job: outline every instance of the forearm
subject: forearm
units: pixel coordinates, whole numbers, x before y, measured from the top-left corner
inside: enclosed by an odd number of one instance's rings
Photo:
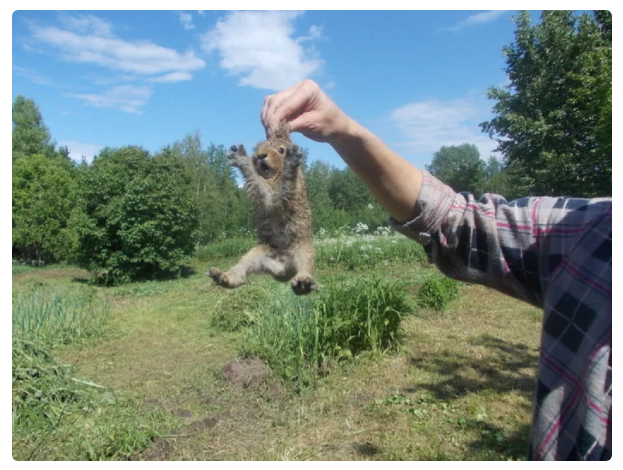
[[[416,203],[422,184],[422,172],[390,149],[376,136],[371,132],[349,118],[348,124],[345,131],[333,137],[329,142],[344,161],[364,182],[375,197],[394,219],[405,222],[414,218],[417,214]]]

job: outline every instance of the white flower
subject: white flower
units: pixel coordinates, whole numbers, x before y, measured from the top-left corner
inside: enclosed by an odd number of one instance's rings
[[[367,232],[369,228],[367,224],[361,222],[357,222],[356,226],[351,230],[353,233],[358,235]]]
[[[370,202],[367,207],[368,207],[368,209],[372,210],[373,208],[373,206]]]

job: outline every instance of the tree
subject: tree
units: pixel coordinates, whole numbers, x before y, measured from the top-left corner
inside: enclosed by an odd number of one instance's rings
[[[15,99],[12,106],[12,160],[13,162],[25,156],[38,155],[51,156],[54,151],[54,145],[51,141],[49,130],[45,125],[41,114],[38,107],[32,99],[26,98],[19,94]]]
[[[525,194],[587,196],[610,195],[612,182],[612,67],[611,14],[604,11],[576,16],[570,11],[543,11],[540,24],[532,25],[528,12],[521,12],[514,18],[516,25],[515,42],[504,48],[509,85],[502,87],[491,87],[487,96],[496,102],[493,108],[496,115],[492,120],[481,124],[482,129],[497,140],[499,150],[505,157],[512,183]]]
[[[482,184],[485,178],[485,164],[480,158],[479,151],[475,145],[465,143],[458,146],[442,146],[440,150],[434,153],[431,164],[426,166],[426,170],[435,176],[458,192],[463,191],[467,191],[476,195],[480,192]]]
[[[336,209],[330,195],[330,181],[332,173],[337,170],[326,163],[319,161],[314,161],[307,169],[305,173],[308,198],[312,212],[312,226],[314,233],[317,233],[321,228],[325,230],[334,230],[343,225],[348,225],[350,222],[350,218],[347,213],[343,210]]]
[[[485,167],[485,179],[482,185],[481,193],[490,193],[502,195],[508,200],[516,199],[516,198],[521,197],[521,194],[517,194],[510,184],[508,173],[503,163],[494,156],[490,156]]]
[[[252,229],[254,224],[252,207],[244,192],[237,184],[234,171],[228,164],[227,153],[224,146],[211,143],[206,150],[202,147],[201,136],[197,131],[186,135],[182,140],[176,142],[171,146],[170,151],[181,158],[184,163],[192,172],[192,180],[191,184],[196,194],[198,203],[199,243],[208,243],[223,234],[246,229]]]
[[[38,154],[21,156],[13,165],[12,174],[12,235],[13,255],[25,261],[38,263],[65,260],[73,258],[77,247],[77,235],[71,222],[73,213],[78,204],[78,190],[77,183],[68,168],[60,162]]]
[[[140,147],[125,147],[118,149],[105,148],[95,158],[92,165],[81,171],[84,202],[83,213],[79,226],[80,244],[80,264],[94,272],[103,272],[105,281],[109,284],[141,279],[152,279],[171,276],[179,272],[180,263],[193,252],[196,235],[197,220],[196,197],[191,185],[192,176],[182,161],[171,152],[166,150],[154,158]]]

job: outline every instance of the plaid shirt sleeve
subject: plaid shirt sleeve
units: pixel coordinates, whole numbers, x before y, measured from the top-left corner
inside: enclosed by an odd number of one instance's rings
[[[590,199],[540,197],[519,199],[509,203],[499,195],[487,194],[477,201],[469,193],[457,193],[424,171],[424,181],[417,203],[417,217],[403,224],[391,219],[393,228],[423,245],[430,259],[445,274],[455,279],[483,284],[524,300],[544,309],[538,376],[529,457],[536,460],[606,460],[611,458],[612,384],[611,380],[612,316],[612,202],[610,198]]]

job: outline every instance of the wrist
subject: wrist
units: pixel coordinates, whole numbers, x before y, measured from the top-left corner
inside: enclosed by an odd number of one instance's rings
[[[344,116],[343,122],[337,129],[326,141],[339,152],[341,150],[345,150],[363,139],[366,130],[358,123],[348,116]]]

